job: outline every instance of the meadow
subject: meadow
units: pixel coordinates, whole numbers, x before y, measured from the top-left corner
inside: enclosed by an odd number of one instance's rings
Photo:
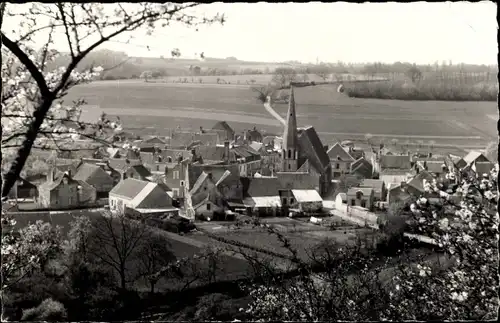
[[[335,85],[328,84],[295,89],[298,121],[299,126],[312,125],[324,140],[351,138],[363,138],[367,133],[388,139],[395,138],[401,142],[407,140],[419,140],[461,145],[483,145],[497,136],[495,122],[499,118],[495,102],[466,102],[410,101],[366,99],[351,98],[344,94],[338,93]],[[217,121],[226,120],[236,131],[253,128],[272,133],[281,133],[282,128],[279,122],[270,116],[248,85],[241,85],[158,83],[147,83],[141,80],[95,82],[72,88],[65,99],[68,103],[77,98],[84,98],[88,104],[84,109],[84,116],[94,118],[102,112],[112,116],[120,116],[125,128],[147,134],[168,135],[171,128],[177,127],[195,129],[200,127],[211,128]],[[287,104],[275,104],[275,110],[284,117],[287,110]]]

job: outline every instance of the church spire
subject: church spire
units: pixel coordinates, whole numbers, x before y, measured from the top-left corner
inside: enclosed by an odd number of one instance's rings
[[[282,159],[282,171],[297,171],[298,167],[298,140],[297,125],[294,92],[292,85],[290,88],[289,106],[288,110],[283,138]]]
[[[290,92],[288,112],[287,115],[284,135],[283,140],[283,149],[297,149],[297,130],[296,111],[295,106],[294,91],[291,85]]]

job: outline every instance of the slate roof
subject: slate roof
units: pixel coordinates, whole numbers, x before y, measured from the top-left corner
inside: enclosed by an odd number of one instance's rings
[[[338,143],[336,143],[329,149],[328,149],[327,153],[330,160],[336,160],[340,159],[342,161],[354,161],[354,158],[349,154],[347,150]]]
[[[109,159],[109,163],[110,167],[118,171],[124,172],[125,171],[131,166],[136,165],[142,165],[142,164],[141,160],[137,159],[128,159],[128,163],[126,159]]]
[[[373,188],[377,193],[381,193],[383,189],[384,183],[384,181],[379,179],[363,179],[360,185],[360,187],[366,187]]]
[[[425,164],[427,167],[427,171],[431,173],[439,174],[443,173],[443,165],[445,165],[445,161],[444,160],[438,161],[431,160],[427,160],[426,159]],[[424,170],[424,161],[418,161],[417,164],[419,168],[420,166],[420,170]]]
[[[373,167],[371,163],[367,160],[364,158],[359,158],[351,164],[351,173],[355,173],[360,175],[364,178],[371,178],[373,174]]]
[[[200,146],[196,148],[196,154],[197,156],[201,156],[204,160],[220,160],[218,161],[224,160],[225,151],[225,147],[221,146]],[[230,149],[229,156],[229,160],[232,161],[236,161],[236,157],[235,152]]]
[[[87,181],[94,173],[100,169],[100,166],[94,164],[84,163],[83,163],[78,169],[73,178],[77,180]]]
[[[254,151],[259,152],[260,150],[264,145],[265,144],[257,142],[253,141],[255,142],[251,142],[248,146],[254,150]]]
[[[226,132],[231,134],[231,137],[233,137],[235,133],[233,129],[226,123],[228,122],[222,121],[218,121],[212,128],[212,129],[217,130],[221,130],[226,131]]]
[[[165,149],[160,153],[163,158],[164,161],[167,161],[168,157],[172,157],[172,162],[175,163],[177,162],[177,158],[178,156],[182,156],[183,160],[186,159],[190,159],[192,156],[191,151],[184,149]]]
[[[418,191],[423,192],[424,192],[423,180],[431,181],[435,178],[428,172],[426,171],[422,171],[414,177],[409,181],[407,183],[408,185],[413,187],[417,189]]]
[[[411,168],[411,163],[410,156],[406,155],[384,155],[380,156],[380,167],[383,169],[391,169],[410,170]]]
[[[109,195],[116,195],[130,200],[136,197],[150,182],[136,179],[132,178],[128,178],[121,181],[110,191]]]
[[[137,164],[139,165],[135,165],[131,166],[141,177],[146,178],[151,176],[152,175],[150,171],[143,165],[141,164]]]
[[[203,133],[199,133],[195,134],[194,139],[195,144],[196,142],[200,145],[215,145],[217,144],[219,139],[219,135],[215,132],[207,132]]]
[[[169,148],[185,148],[191,144],[193,142],[195,134],[192,132],[181,132],[177,131],[172,133],[170,138],[166,140],[166,146]]]
[[[323,173],[330,164],[330,160],[322,144],[322,143],[315,130],[313,126],[308,126],[310,127],[303,128],[299,130],[299,141],[300,149],[301,153],[305,154],[311,165],[316,168],[318,172]]]
[[[41,192],[46,191],[50,191],[59,186],[65,176],[71,183],[71,181],[75,181],[65,172],[57,172],[54,180],[49,179],[43,183],[39,186],[39,191]]]
[[[259,197],[278,196],[281,188],[281,184],[277,177],[269,177],[265,178],[250,178],[249,185],[246,189],[244,193],[246,196],[255,197]]]

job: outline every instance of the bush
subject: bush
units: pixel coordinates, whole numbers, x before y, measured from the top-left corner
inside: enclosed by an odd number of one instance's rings
[[[64,305],[59,302],[55,301],[51,298],[45,300],[38,306],[24,311],[21,320],[24,321],[65,321],[67,317],[67,313]]]
[[[372,98],[385,99],[408,100],[418,100],[425,101],[429,100],[448,101],[497,101],[498,86],[485,84],[471,85],[457,85],[455,86],[442,84],[422,83],[415,86],[409,86],[401,83],[385,82],[369,82],[367,83],[356,83],[346,86],[345,91],[349,97],[358,98]]]

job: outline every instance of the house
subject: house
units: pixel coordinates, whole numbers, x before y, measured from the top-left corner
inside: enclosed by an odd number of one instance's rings
[[[218,183],[214,179],[212,173],[207,173],[203,171],[190,188],[189,192],[190,200],[190,205],[192,205],[195,213],[195,217],[201,217],[206,219],[210,219],[223,214],[226,208],[226,203],[223,196],[217,187]]]
[[[386,183],[386,187],[390,183],[399,183],[402,181],[406,181],[412,174],[412,170],[411,163],[409,155],[381,155],[379,161],[379,179],[382,179]]]
[[[217,145],[220,141],[220,135],[218,132],[214,131],[208,131],[210,132],[196,133],[193,139],[193,143],[197,143],[195,144],[200,145],[208,146]],[[190,148],[194,145],[189,145],[191,146],[187,148]]]
[[[131,209],[142,214],[153,214],[151,213],[162,214],[176,212],[176,208],[172,207],[172,197],[161,186],[156,183],[141,180],[133,178],[127,178],[116,185],[109,193],[109,201],[110,211],[117,213],[122,213],[127,212],[127,209]]]
[[[432,176],[429,172],[424,170],[425,171],[421,171],[407,182],[404,188],[411,195],[417,197],[424,195],[425,191],[424,186],[424,180],[428,182],[432,182],[434,180],[434,176]]]
[[[361,157],[353,162],[351,165],[350,174],[358,176],[362,178],[369,179],[373,178],[373,167],[371,163],[363,157]]]
[[[175,130],[177,131],[172,131],[171,135],[167,138],[166,143],[166,148],[171,149],[178,149],[182,150],[187,148],[194,140],[195,133],[191,131],[183,131]]]
[[[152,175],[150,171],[143,165],[141,164],[137,164],[139,165],[134,165],[127,168],[123,173],[123,179],[130,178],[134,178],[146,181],[150,180],[150,179]]]
[[[257,172],[261,171],[262,162],[260,153],[259,153],[253,149],[248,145],[243,145],[241,146],[232,147],[231,150],[235,157],[238,162],[240,170],[240,176],[253,176]],[[229,142],[226,143],[229,144]]]
[[[262,134],[254,127],[252,130],[245,130],[243,133],[243,139],[245,142],[249,142],[253,141],[258,142],[262,142],[263,138]]]
[[[114,170],[120,174],[120,180],[123,179],[124,173],[132,166],[138,165],[142,165],[142,161],[139,159],[135,159],[121,158],[119,159],[108,159],[107,161],[107,165]]]
[[[360,187],[373,188],[374,192],[374,199],[377,201],[385,201],[387,196],[387,191],[385,183],[383,180],[371,179],[363,179],[360,185]]]
[[[121,173],[110,166],[110,164],[109,160],[95,159],[87,159],[83,158],[78,165],[77,170],[81,165],[86,164],[91,164],[96,165],[100,167],[105,170],[106,173],[112,177],[114,182],[113,186],[117,184],[122,178],[122,177]]]
[[[196,147],[193,151],[197,158],[201,157],[203,161],[209,160],[214,161],[221,161],[228,164],[237,162],[237,158],[235,152],[230,149],[230,145],[227,140],[224,145],[210,146],[202,146]]]
[[[8,195],[9,199],[36,199],[38,196],[38,189],[36,184],[31,182],[26,179],[20,177],[10,191]]]
[[[188,166],[188,187],[193,188],[196,182],[204,172],[211,177],[211,179],[215,182],[218,190],[226,201],[237,201],[241,202],[243,198],[243,186],[240,181],[239,170],[238,164],[224,165],[214,165],[192,164]]]
[[[123,142],[130,141],[134,140],[139,139],[138,136],[126,131],[119,131],[121,132],[114,133],[110,139],[112,139],[109,141],[116,142]]]
[[[187,159],[191,159],[193,155],[193,150],[181,149],[170,149],[170,148],[164,150],[160,153],[162,157],[162,161],[168,163],[176,163],[179,161],[185,160]]]
[[[282,199],[288,198],[280,195],[281,184],[277,177],[267,177],[257,178],[240,178],[243,185],[243,197],[244,195],[243,204],[247,209],[247,213],[250,215],[266,216],[267,215],[276,216],[281,214]]]
[[[405,202],[411,199],[412,195],[406,190],[406,185],[405,181],[400,183],[390,184],[388,187],[388,191],[387,200],[388,204],[390,204],[400,202]]]
[[[487,162],[489,161],[486,156],[482,153],[478,151],[470,151],[467,155],[462,158],[456,163],[456,167],[460,170],[461,170],[468,166],[472,166],[473,163],[478,162]]]
[[[483,176],[489,176],[491,171],[495,168],[495,164],[491,162],[487,161],[479,162],[477,161],[473,163],[471,167],[471,171],[478,177]]]
[[[115,181],[111,175],[106,172],[103,164],[102,166],[86,163],[84,163],[78,167],[77,173],[73,176],[73,179],[84,182],[92,186],[96,189],[96,194],[97,198],[108,198],[109,193],[115,185]]]
[[[373,209],[374,201],[374,189],[366,187],[351,187],[347,192],[347,196],[348,206],[359,206],[366,209],[371,210]]]
[[[219,138],[222,139],[224,141],[229,140],[233,140],[235,135],[235,133],[233,129],[224,121],[218,121],[212,128],[212,130],[215,130],[222,133],[224,135]]]
[[[416,161],[416,163],[415,164],[419,172],[422,171],[426,171],[435,176],[436,178],[440,178],[447,173],[448,169],[444,159],[442,160],[432,160]]]
[[[318,212],[322,209],[323,205],[323,200],[319,194],[316,190],[292,190],[293,197],[296,202],[298,206],[299,211],[305,213],[313,213]],[[290,204],[293,205],[293,203]]]
[[[355,160],[347,151],[346,149],[339,144],[341,143],[335,143],[327,152],[328,156],[330,160],[332,167],[332,174],[333,178],[337,178],[344,174],[350,173],[351,165]]]
[[[184,199],[185,195],[184,189],[186,181],[186,173],[188,169],[189,159],[184,159],[184,160],[166,164],[166,169],[162,180],[172,191],[172,195],[174,199],[182,201]]]
[[[88,184],[80,180],[77,180],[72,177],[71,170],[64,172],[59,172],[55,169],[51,169],[47,177],[47,181],[40,185],[38,189],[39,196],[38,201],[42,207],[52,209],[68,209],[87,206],[95,206],[96,204],[97,193],[95,188]]]

